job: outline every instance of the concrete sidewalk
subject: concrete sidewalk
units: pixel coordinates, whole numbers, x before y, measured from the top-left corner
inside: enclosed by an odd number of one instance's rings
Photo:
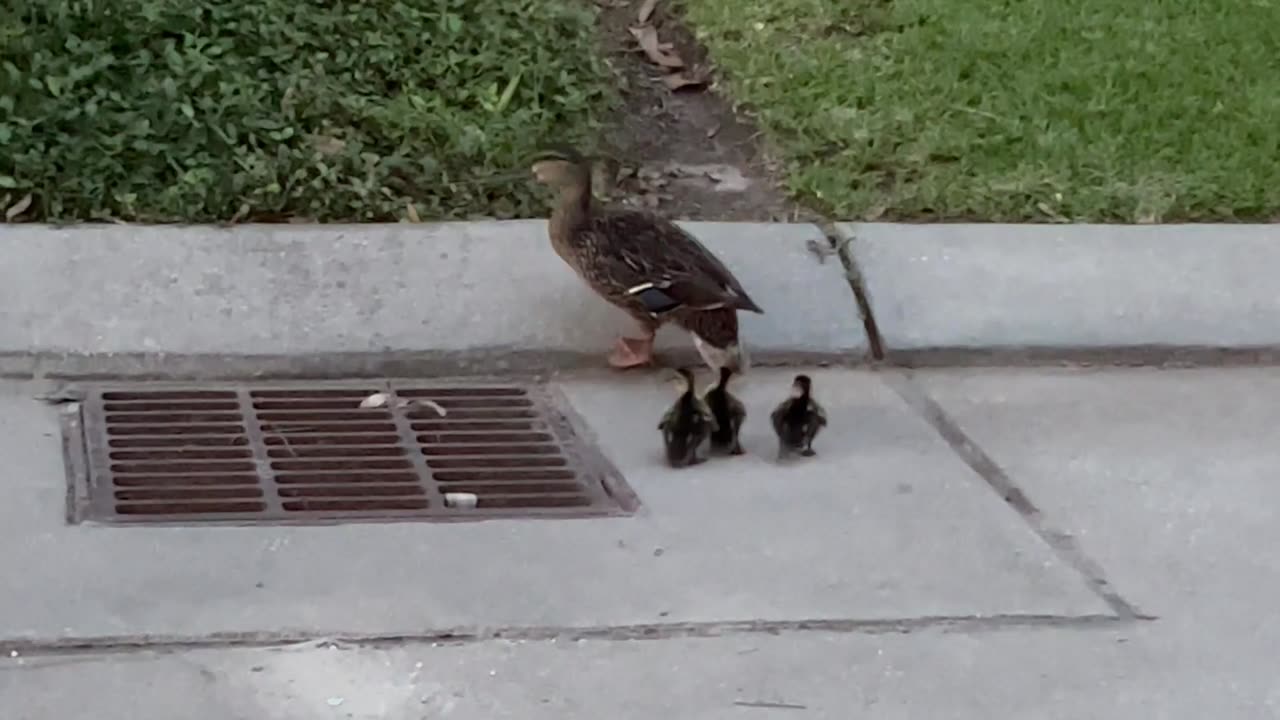
[[[743,384],[749,408],[748,456],[675,473],[660,466],[653,424],[667,398],[654,376],[567,375],[557,381],[646,505],[640,517],[585,521],[489,523],[449,529],[428,525],[208,530],[68,527],[60,522],[62,479],[51,409],[30,401],[36,383],[12,382],[0,398],[0,455],[10,461],[0,480],[10,494],[0,516],[8,590],[0,602],[0,684],[0,708],[21,720],[115,720],[261,718],[620,718],[1063,718],[1273,718],[1280,700],[1273,660],[1280,636],[1276,466],[1280,467],[1280,380],[1273,370],[942,370],[925,372],[812,370],[834,421],[813,462],[778,467],[763,416],[795,370],[757,370]]]

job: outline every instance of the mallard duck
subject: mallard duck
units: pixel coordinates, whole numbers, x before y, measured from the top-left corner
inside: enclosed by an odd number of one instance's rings
[[[692,370],[681,367],[673,379],[679,392],[677,399],[666,412],[657,427],[662,433],[668,464],[676,468],[697,464],[705,460],[700,451],[711,434],[717,430],[717,422],[711,410],[696,395]]]
[[[554,189],[558,196],[547,227],[554,251],[598,294],[633,317],[643,334],[639,338],[620,336],[608,358],[616,369],[651,364],[654,338],[659,327],[671,320],[691,333],[700,355],[713,370],[726,365],[741,373],[746,361],[739,341],[738,310],[764,314],[725,265],[689,233],[667,219],[639,210],[596,208],[591,190],[590,164],[575,150],[541,153],[532,165],[535,180]]]
[[[726,451],[732,455],[741,455],[745,452],[739,441],[739,434],[746,417],[746,406],[736,397],[729,392],[728,385],[733,372],[729,366],[719,368],[719,381],[705,392],[703,400],[716,420],[717,428],[711,435],[711,448],[720,451]]]
[[[827,415],[822,407],[812,395],[812,382],[809,376],[802,374],[795,376],[789,397],[777,406],[771,414],[771,422],[779,440],[778,458],[780,459],[792,452],[798,452],[803,456],[812,456],[816,454],[812,447],[812,443],[819,431],[827,425]]]

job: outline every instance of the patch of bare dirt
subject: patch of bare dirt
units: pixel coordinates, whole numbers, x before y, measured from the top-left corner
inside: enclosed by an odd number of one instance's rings
[[[803,218],[805,213],[779,189],[776,170],[761,143],[759,131],[747,118],[739,116],[715,90],[715,73],[707,53],[664,0],[588,0],[601,8],[599,25],[608,59],[618,80],[624,102],[606,129],[599,154],[607,159],[596,167],[597,193],[611,202],[654,210],[672,218],[695,220],[789,221]]]

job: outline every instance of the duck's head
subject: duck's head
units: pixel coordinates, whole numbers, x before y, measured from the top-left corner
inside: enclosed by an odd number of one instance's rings
[[[590,182],[590,170],[588,162],[576,151],[568,148],[558,148],[538,153],[532,161],[531,170],[536,181],[555,189],[570,187],[579,187]]]
[[[810,396],[812,383],[810,377],[803,374],[795,376],[792,387],[791,396],[797,398]]]

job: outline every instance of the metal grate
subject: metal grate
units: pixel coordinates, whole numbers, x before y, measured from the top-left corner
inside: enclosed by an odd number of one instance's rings
[[[83,463],[67,458],[78,487],[72,512],[76,519],[114,523],[263,522],[330,522],[351,519],[471,520],[504,517],[576,517],[625,514],[634,511],[637,501],[623,479],[595,448],[579,436],[567,412],[545,386],[504,383],[481,384],[435,381],[428,385],[396,382],[250,385],[125,384],[85,388],[81,409]]]

